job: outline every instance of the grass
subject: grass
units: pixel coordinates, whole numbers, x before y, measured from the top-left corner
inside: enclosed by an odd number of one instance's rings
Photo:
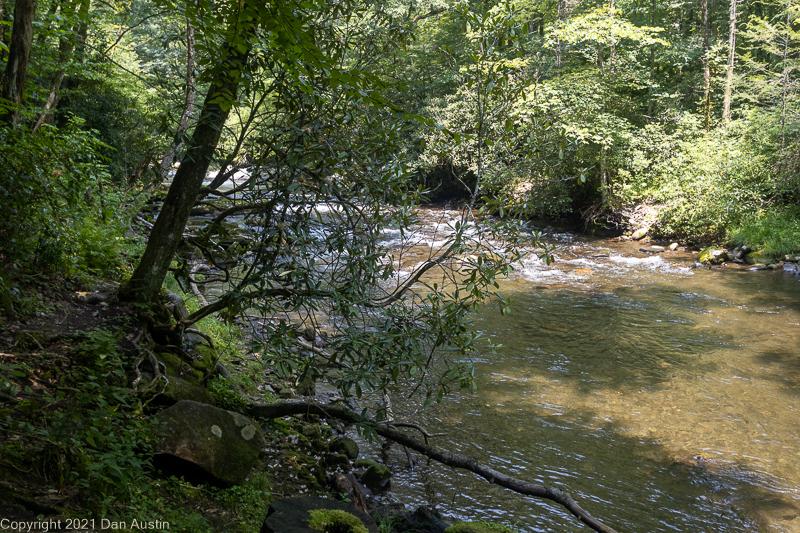
[[[755,218],[744,222],[730,230],[728,238],[731,243],[737,246],[745,245],[772,257],[781,258],[786,254],[795,255],[800,254],[800,206],[790,206],[763,212]]]

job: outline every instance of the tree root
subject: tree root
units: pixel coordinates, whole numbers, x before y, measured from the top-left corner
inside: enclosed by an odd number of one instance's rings
[[[382,424],[363,418],[356,413],[338,405],[323,405],[311,402],[295,401],[287,401],[274,404],[261,404],[251,405],[248,410],[249,416],[265,418],[277,418],[297,414],[316,414],[322,417],[336,418],[351,423],[369,424],[372,429],[381,436],[402,445],[450,467],[466,469],[484,478],[490,483],[499,485],[520,494],[550,500],[561,505],[582,522],[595,531],[602,533],[617,533],[614,529],[605,525],[580,507],[569,494],[559,489],[516,479],[479,463],[475,458],[449,452],[421,443],[387,424]]]

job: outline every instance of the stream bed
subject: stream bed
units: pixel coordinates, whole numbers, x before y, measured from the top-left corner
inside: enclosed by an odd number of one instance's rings
[[[800,532],[800,277],[781,271],[750,272],[738,267],[695,268],[693,252],[643,253],[639,243],[609,241],[549,230],[545,240],[562,245],[553,266],[531,258],[501,288],[517,302],[508,316],[488,308],[476,317],[477,328],[505,346],[499,355],[477,362],[481,388],[475,393],[454,393],[424,412],[413,404],[395,403],[395,411],[433,432],[447,432],[434,443],[452,451],[473,456],[492,467],[519,478],[566,489],[588,511],[620,532]],[[387,457],[394,473],[393,496],[410,507],[435,504],[446,518],[483,519],[508,523],[525,532],[576,532],[589,530],[560,507],[496,487],[473,475],[424,462],[410,471],[403,448],[393,447]],[[442,218],[438,210],[423,211],[423,219]]]

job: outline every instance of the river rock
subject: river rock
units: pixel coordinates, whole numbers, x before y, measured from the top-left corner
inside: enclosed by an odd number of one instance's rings
[[[333,452],[345,454],[350,460],[356,460],[360,452],[358,445],[354,440],[346,437],[336,437],[330,444],[329,449]]]
[[[765,270],[768,268],[766,264],[760,263],[756,263],[751,266],[748,270],[755,271],[761,270]]]
[[[634,231],[631,237],[634,240],[640,240],[646,236],[650,229],[649,227],[644,227]]]
[[[360,459],[355,462],[355,467],[367,467],[360,477],[360,481],[373,490],[380,490],[386,487],[389,483],[392,475],[388,467],[370,459]]]
[[[155,447],[158,453],[156,463],[163,471],[179,473],[184,470],[188,471],[191,477],[197,477],[197,469],[187,468],[186,462],[198,467],[214,481],[227,486],[241,484],[249,474],[266,444],[261,428],[257,423],[238,413],[191,401],[181,401],[173,406],[160,412],[155,419],[162,424],[159,437]]]
[[[729,259],[727,251],[723,249],[708,247],[699,254],[698,259],[699,262],[705,264],[717,265],[722,263]]]
[[[770,262],[770,257],[763,253],[758,251],[754,251],[746,254],[744,257],[745,262],[750,265],[762,264],[766,264]]]
[[[677,243],[672,243],[671,245],[670,243],[669,249],[672,253],[673,252],[679,247],[679,244]]]
[[[302,497],[298,498],[286,498],[273,502],[269,507],[266,518],[261,527],[260,533],[319,533],[319,530],[311,529],[308,524],[311,517],[310,511],[323,510],[328,510],[348,513],[358,519],[368,533],[378,533],[378,529],[373,519],[366,513],[357,509],[352,505],[334,500],[315,497]],[[338,529],[330,528],[325,531],[354,531],[351,529]]]

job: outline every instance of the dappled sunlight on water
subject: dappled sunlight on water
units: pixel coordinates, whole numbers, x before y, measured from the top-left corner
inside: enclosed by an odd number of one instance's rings
[[[498,469],[522,478],[568,488],[585,508],[619,531],[748,532],[800,532],[800,285],[797,276],[780,272],[744,272],[735,268],[695,269],[691,252],[652,254],[638,251],[642,244],[594,241],[561,232],[552,239],[563,246],[553,266],[531,256],[501,288],[517,302],[508,317],[488,309],[476,318],[477,327],[506,348],[491,360],[478,361],[482,388],[475,394],[455,394],[413,420],[449,436],[438,442],[445,448],[475,456]],[[558,507],[493,487],[472,476],[433,465],[409,471],[402,450],[391,451],[390,462],[399,481],[394,490],[405,504],[423,504],[432,496],[447,515],[514,522],[523,531],[587,531]]]

